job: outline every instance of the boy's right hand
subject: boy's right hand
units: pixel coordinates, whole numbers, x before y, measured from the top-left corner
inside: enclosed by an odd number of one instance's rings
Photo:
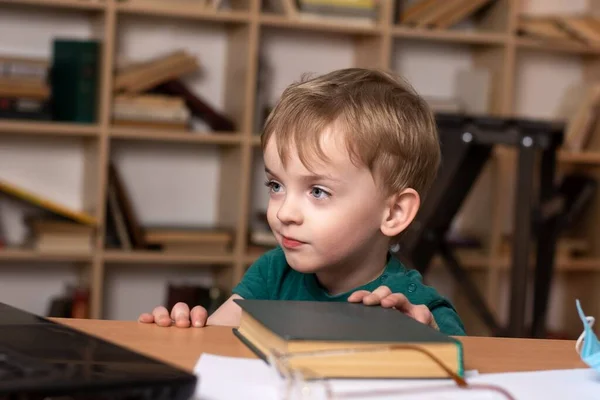
[[[196,327],[204,327],[206,324],[208,316],[207,310],[201,306],[195,306],[190,310],[188,305],[182,302],[179,302],[173,306],[170,314],[164,306],[155,307],[152,313],[144,313],[139,316],[138,321],[144,323],[156,323],[156,325],[163,327],[170,327],[173,323],[176,327],[187,328],[191,326]]]

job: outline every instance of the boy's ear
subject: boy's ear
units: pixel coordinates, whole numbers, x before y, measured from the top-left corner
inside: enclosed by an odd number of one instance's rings
[[[420,205],[420,196],[413,188],[407,188],[400,192],[392,195],[388,198],[381,225],[381,230],[383,234],[389,237],[393,237],[399,234],[406,229],[415,217]]]

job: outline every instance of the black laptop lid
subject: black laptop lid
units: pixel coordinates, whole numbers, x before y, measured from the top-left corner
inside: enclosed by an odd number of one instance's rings
[[[89,394],[93,393],[95,398],[183,399],[188,399],[193,395],[196,383],[196,376],[187,372],[66,326],[0,303],[0,395],[11,393],[30,393],[44,395],[68,395],[74,398],[89,398]]]

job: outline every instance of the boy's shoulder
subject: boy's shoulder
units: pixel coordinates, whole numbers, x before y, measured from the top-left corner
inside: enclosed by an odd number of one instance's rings
[[[407,268],[402,262],[392,255],[390,255],[390,259],[383,277],[383,284],[389,287],[392,292],[404,294],[413,304],[425,304],[430,307],[436,305],[440,302],[444,302],[445,300],[436,289],[430,286],[426,285],[423,281],[422,275],[415,269]]]
[[[232,293],[237,294],[244,298],[251,299],[272,299],[275,288],[279,287],[286,276],[292,271],[287,263],[284,252],[279,246],[263,253],[247,270],[242,279],[234,289]]]

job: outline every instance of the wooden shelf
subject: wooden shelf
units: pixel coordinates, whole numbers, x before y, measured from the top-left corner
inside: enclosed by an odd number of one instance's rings
[[[216,11],[200,7],[194,8],[191,2],[181,1],[178,5],[176,1],[155,2],[130,0],[126,2],[117,3],[117,12],[122,14],[143,15],[162,17],[171,17],[175,18],[230,23],[247,23],[249,20],[249,12],[245,11]]]
[[[103,254],[103,258],[105,262],[124,264],[140,265],[143,266],[149,264],[196,264],[200,265],[217,264],[230,264],[234,262],[234,257],[231,253],[208,255],[194,255],[170,254],[152,251],[134,251],[106,250]]]
[[[566,164],[577,164],[596,165],[600,166],[600,151],[568,152],[570,151],[560,151],[558,154],[558,162]]]
[[[102,1],[102,2],[95,0],[0,0],[0,5],[9,5],[16,6],[20,5],[60,8],[79,10],[103,10],[106,8],[106,4]]]
[[[528,49],[548,52],[565,53],[571,53],[577,55],[600,55],[600,47],[594,47],[576,43],[569,44],[565,43],[559,43],[545,42],[527,38],[516,38],[516,46],[521,49]]]
[[[341,21],[339,24],[328,21],[312,20],[297,20],[278,15],[273,15],[265,13],[261,15],[259,21],[262,26],[269,27],[274,27],[287,29],[306,30],[310,30],[318,32],[326,32],[361,35],[376,35],[382,33],[381,27],[374,25],[344,24]]]
[[[82,137],[94,137],[99,136],[100,129],[98,125],[92,125],[54,122],[50,121],[38,121],[4,120],[0,119],[0,134],[19,134],[36,135],[59,136]]]
[[[261,139],[260,135],[254,134],[251,137],[251,143],[253,146],[260,147],[261,143]]]
[[[195,132],[180,132],[164,130],[160,130],[129,128],[112,128],[110,133],[111,138],[128,140],[151,141],[178,143],[218,144],[219,145],[239,145],[243,139],[241,133],[221,132],[199,133]]]
[[[0,249],[0,262],[89,262],[92,260],[93,254],[88,253],[84,253],[54,252],[50,253],[46,252],[41,252],[31,249],[8,249]]]
[[[486,32],[481,32],[450,30],[417,29],[408,27],[396,26],[392,28],[392,35],[397,38],[408,38],[420,40],[436,41],[480,45],[504,45],[508,39],[508,35],[500,33]]]
[[[480,20],[487,30],[418,29],[392,23],[393,9],[383,1],[380,23],[373,25],[347,24],[341,20],[291,19],[283,15],[256,12],[261,6],[261,0],[249,0],[230,2],[233,6],[243,5],[246,9],[216,11],[195,6],[188,0],[0,0],[0,5],[39,11],[56,10],[99,17],[102,28],[96,36],[105,43],[100,61],[100,76],[105,84],[99,86],[99,122],[93,125],[9,120],[0,120],[0,134],[52,138],[82,138],[90,142],[85,147],[85,202],[94,207],[106,201],[107,180],[104,174],[113,155],[109,141],[115,142],[171,144],[175,146],[206,145],[228,146],[220,155],[219,186],[216,195],[219,201],[218,219],[235,230],[236,237],[246,237],[249,226],[254,154],[260,147],[260,136],[253,132],[259,56],[264,45],[264,31],[277,35],[294,31],[318,41],[324,36],[343,35],[349,39],[354,54],[346,67],[371,67],[396,70],[403,73],[395,44],[420,41],[439,44],[428,50],[426,45],[423,51],[440,53],[439,62],[444,62],[446,49],[456,44],[469,48],[472,66],[494,70],[497,81],[493,91],[498,97],[491,106],[493,112],[502,115],[518,114],[518,71],[523,53],[538,51],[552,52],[564,57],[581,56],[585,76],[594,76],[600,48],[577,44],[557,44],[540,42],[518,36],[507,28],[516,25],[522,1],[501,2]],[[114,95],[112,89],[119,44],[128,30],[121,28],[130,18],[157,22],[168,20],[174,25],[184,24],[191,29],[200,24],[230,28],[223,36],[226,49],[222,83],[224,96],[223,107],[239,126],[240,132],[214,132],[198,133],[111,126],[110,111]],[[142,268],[149,265],[164,266],[186,266],[192,268],[231,268],[222,278],[230,287],[238,282],[247,266],[265,252],[249,248],[246,253],[228,253],[208,255],[186,255],[148,251],[98,250],[92,254],[52,254],[13,249],[0,251],[0,263],[34,262],[38,263],[69,262],[116,268]],[[510,257],[493,258],[493,254],[459,254],[457,254],[468,271],[490,275],[484,291],[497,301],[500,294],[494,294],[494,277],[497,272],[507,273],[511,265]],[[567,153],[561,151],[557,157],[562,166],[571,165],[592,168],[600,165],[600,152]],[[90,274],[91,298],[91,313],[94,318],[102,318],[105,292],[103,274]],[[557,271],[600,271],[600,256],[575,259],[558,259]],[[500,202],[492,207],[490,242],[496,241],[502,225]],[[105,234],[101,223],[97,235]],[[97,217],[104,217],[104,212],[96,211]],[[435,265],[442,267],[440,260],[436,259]],[[310,59],[305,66],[312,69]],[[498,169],[498,177],[505,171]]]

